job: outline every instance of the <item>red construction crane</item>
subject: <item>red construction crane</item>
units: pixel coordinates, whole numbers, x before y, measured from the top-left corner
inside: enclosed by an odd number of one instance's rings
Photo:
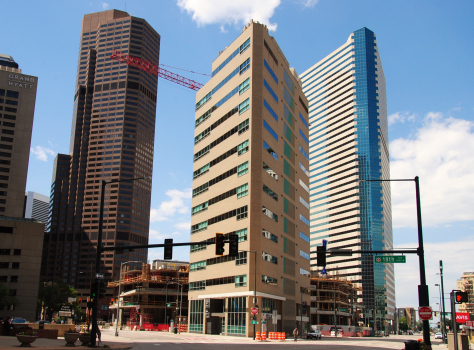
[[[173,82],[196,91],[197,91],[204,85],[184,77],[159,67],[149,61],[128,55],[114,49],[110,58],[137,68],[144,71]]]

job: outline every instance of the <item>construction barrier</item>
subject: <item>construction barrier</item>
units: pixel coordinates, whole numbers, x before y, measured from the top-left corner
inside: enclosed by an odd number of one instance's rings
[[[280,332],[280,341],[285,341],[286,339],[286,333],[284,332]]]
[[[261,332],[256,332],[256,340],[260,341],[261,339]]]
[[[266,332],[262,332],[261,335],[261,341],[266,341]]]

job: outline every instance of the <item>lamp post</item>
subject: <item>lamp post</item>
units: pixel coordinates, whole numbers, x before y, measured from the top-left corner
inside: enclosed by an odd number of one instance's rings
[[[120,301],[121,289],[121,285],[122,275],[123,265],[130,263],[141,263],[143,262],[135,261],[128,261],[126,262],[122,262],[120,268],[120,274],[119,285],[117,303],[117,315],[115,332],[115,336],[118,336],[118,325],[120,319],[121,321],[120,312]]]
[[[397,182],[414,181],[415,183],[416,204],[417,218],[418,242],[417,254],[419,258],[419,263],[420,285],[418,286],[419,306],[429,306],[429,298],[428,287],[426,283],[423,237],[422,227],[421,204],[419,181],[419,177],[416,175],[414,179],[387,179],[365,180],[360,180],[357,182]],[[431,346],[429,322],[430,321],[426,320],[423,323],[423,340],[426,345]]]
[[[441,298],[440,302],[442,302],[443,308],[443,327],[442,331],[443,335],[443,344],[447,344],[446,324],[446,316],[445,305],[444,290],[443,271],[443,263],[441,259],[439,262],[440,273],[441,287]]]
[[[117,183],[124,182],[130,182],[138,180],[146,179],[150,179],[152,176],[147,176],[145,177],[128,179],[124,180],[102,180],[101,185],[101,192],[99,214],[99,221],[97,241],[96,258],[95,267],[95,271],[96,275],[100,273],[100,265],[102,248],[103,214],[104,208],[105,188],[107,184]],[[91,343],[91,347],[96,347],[96,339],[98,328],[97,324],[98,308],[98,301],[94,300],[94,304],[92,318]],[[96,295],[99,295],[100,284],[97,282],[97,288]]]
[[[239,250],[239,252],[249,252],[254,253],[255,262],[254,265],[254,298],[253,303],[254,307],[257,307],[257,282],[257,250],[251,250],[253,251],[247,250]],[[253,340],[257,339],[256,338],[256,326],[257,325],[253,324]]]

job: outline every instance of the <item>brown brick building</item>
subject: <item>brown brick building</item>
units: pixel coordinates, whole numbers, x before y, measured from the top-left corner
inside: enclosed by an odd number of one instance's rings
[[[84,15],[81,28],[80,43],[69,154],[58,154],[55,161],[51,188],[49,220],[45,237],[41,270],[42,280],[47,281],[60,276],[84,296],[89,293],[91,263],[95,265],[95,259],[99,216],[100,186],[102,180],[122,180],[152,176],[157,84],[158,77],[109,58],[114,49],[159,64],[160,36],[145,20],[131,16],[123,11],[111,10]],[[151,180],[117,183],[106,186],[104,212],[103,245],[147,244],[148,240]],[[105,272],[105,280],[111,280],[113,275],[118,276],[121,262],[131,260],[147,262],[147,250],[126,251],[121,254],[109,252],[103,254],[101,272]]]

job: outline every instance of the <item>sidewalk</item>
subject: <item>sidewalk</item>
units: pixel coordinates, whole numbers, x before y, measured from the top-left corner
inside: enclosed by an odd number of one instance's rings
[[[48,339],[38,338],[35,342],[31,344],[31,348],[36,348],[59,349],[72,349],[65,346],[66,342],[61,336],[57,339]],[[0,349],[16,349],[20,347],[20,343],[16,337],[10,336],[0,336]],[[111,349],[119,350],[131,349],[131,344],[125,343],[120,343],[108,342],[106,341],[101,343],[101,345],[107,345]],[[79,340],[75,343],[77,348],[85,349],[89,347],[80,346],[81,342]]]

